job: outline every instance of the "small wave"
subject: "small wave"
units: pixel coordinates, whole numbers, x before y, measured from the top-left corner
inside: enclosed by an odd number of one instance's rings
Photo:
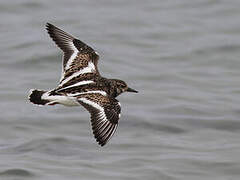
[[[228,131],[232,132],[235,131],[239,131],[240,129],[240,122],[236,121],[228,120],[230,121],[224,120],[218,120],[214,122],[208,122],[207,125],[211,128],[219,130]]]
[[[10,169],[0,172],[0,176],[19,176],[26,177],[30,177],[34,176],[34,174],[27,170],[21,169]]]
[[[7,154],[26,154],[30,153],[37,154],[43,154],[44,156],[59,157],[72,156],[78,154],[79,152],[78,147],[79,149],[79,141],[71,138],[57,137],[50,137],[52,138],[36,139],[32,139],[31,141],[23,142],[20,144],[18,144],[13,147],[5,148],[5,149],[1,151]],[[84,139],[84,138],[79,137],[79,138]]]
[[[66,139],[62,137],[52,137],[54,138],[39,139],[35,139],[28,142],[22,143],[11,149],[11,152],[14,153],[26,153],[34,151],[36,152],[47,153],[45,152],[51,153],[51,152],[56,155],[59,154],[64,154],[58,146],[63,146],[69,143],[70,142]]]
[[[127,126],[132,126],[141,128],[146,129],[151,129],[157,131],[161,131],[163,132],[177,134],[184,133],[188,130],[186,130],[182,128],[170,125],[163,124],[159,124],[153,123],[143,122],[139,123],[137,120],[136,123],[130,122],[127,123]],[[125,125],[120,125],[123,126]]]
[[[200,54],[216,53],[225,53],[229,52],[230,53],[234,52],[239,51],[240,47],[239,45],[217,45],[219,46],[211,47],[204,47],[200,49],[195,50],[195,53]]]

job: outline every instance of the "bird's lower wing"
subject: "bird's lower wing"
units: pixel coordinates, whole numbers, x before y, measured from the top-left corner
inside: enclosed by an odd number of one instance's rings
[[[90,94],[80,95],[78,98],[78,102],[81,104],[90,112],[91,116],[91,122],[93,133],[95,137],[97,142],[102,146],[106,144],[110,139],[113,135],[118,125],[118,121],[120,117],[121,109],[120,103],[115,99],[109,98],[109,97],[99,93],[94,93]]]

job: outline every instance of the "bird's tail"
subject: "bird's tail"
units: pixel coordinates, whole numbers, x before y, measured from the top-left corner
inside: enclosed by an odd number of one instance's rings
[[[44,100],[43,101],[42,96],[46,91],[34,89],[30,90],[30,92],[29,98],[30,102],[31,102],[38,105],[44,105],[49,102],[48,100]]]

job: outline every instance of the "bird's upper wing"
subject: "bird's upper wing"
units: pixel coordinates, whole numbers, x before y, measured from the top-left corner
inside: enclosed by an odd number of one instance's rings
[[[67,33],[55,26],[47,22],[46,27],[48,33],[53,40],[56,44],[63,52],[63,58],[62,73],[59,85],[59,87],[63,87],[65,83],[72,84],[68,82],[75,80],[81,76],[85,74],[99,74],[97,66],[98,61],[99,57],[97,52],[89,46],[87,45],[83,42],[75,38],[71,35]]]
[[[118,123],[119,117],[120,119],[121,108],[120,103],[115,99],[109,97],[105,95],[101,91],[99,92],[95,92],[83,94],[78,96],[78,102],[84,106],[90,113],[91,115],[91,122],[93,133],[97,142],[102,146],[106,144],[113,135],[116,130]]]

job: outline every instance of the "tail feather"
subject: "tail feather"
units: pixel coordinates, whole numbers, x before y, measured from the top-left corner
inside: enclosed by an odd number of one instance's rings
[[[35,103],[33,104],[44,105],[49,102],[48,100],[44,100],[41,98],[42,96],[46,91],[45,91],[34,89],[35,90],[31,90],[30,93],[29,98],[30,102]]]

